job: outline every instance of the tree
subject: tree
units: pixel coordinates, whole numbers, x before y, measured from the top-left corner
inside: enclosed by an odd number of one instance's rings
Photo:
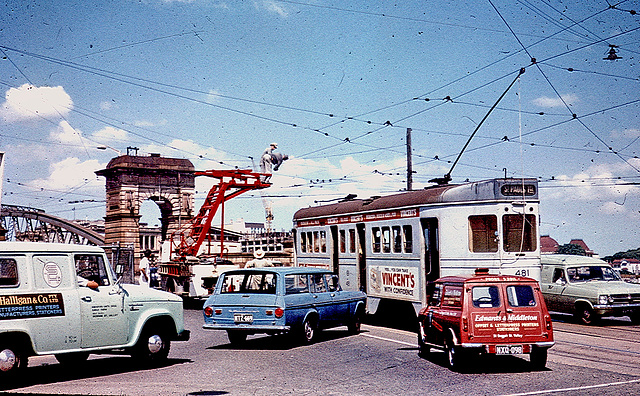
[[[585,256],[587,254],[586,253],[583,247],[579,245],[575,244],[566,244],[558,246],[558,250],[557,253],[560,254],[577,255],[581,256]]]

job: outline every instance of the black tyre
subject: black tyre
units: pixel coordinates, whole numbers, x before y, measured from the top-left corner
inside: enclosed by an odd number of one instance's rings
[[[347,325],[349,334],[356,334],[360,333],[363,318],[363,314],[361,310],[358,310],[355,315],[351,322]]]
[[[451,340],[447,340],[445,346],[445,350],[447,359],[447,363],[448,367],[452,370],[458,370],[462,367],[463,363],[463,359],[462,352],[459,347],[455,346]]]
[[[640,312],[635,312],[629,315],[629,316],[632,323],[633,324],[637,325],[640,324]]]
[[[535,348],[531,351],[530,358],[530,362],[532,366],[535,370],[544,370],[546,366],[548,353],[548,348],[537,348],[533,347]]]
[[[242,344],[246,341],[247,337],[247,333],[242,331],[229,330],[228,329],[227,334],[229,341],[232,345],[238,345]]]
[[[15,347],[14,345],[0,344],[0,377],[4,377],[7,378],[20,371],[24,370],[28,364],[28,357],[23,353],[21,349]]]
[[[89,352],[74,352],[76,353],[71,353],[59,354],[55,355],[56,360],[62,365],[75,366],[79,365],[87,360],[89,356]]]
[[[302,330],[301,335],[302,341],[307,344],[311,344],[316,340],[317,327],[315,321],[311,318],[306,318],[302,326]]]
[[[146,326],[132,352],[133,357],[145,363],[157,363],[165,361],[167,359],[170,349],[170,341],[166,332],[157,326]]]
[[[577,307],[576,308],[575,318],[579,323],[587,325],[593,325],[598,323],[600,318],[589,305],[582,304]]]
[[[424,357],[426,357],[430,352],[431,347],[424,342],[425,337],[424,324],[423,322],[419,323],[418,336],[419,356]]]

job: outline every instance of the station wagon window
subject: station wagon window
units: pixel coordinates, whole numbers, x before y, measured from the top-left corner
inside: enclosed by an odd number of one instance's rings
[[[9,258],[0,258],[0,287],[5,286],[17,286],[19,280],[18,278],[17,263],[15,259]]]
[[[413,238],[412,229],[411,225],[405,225],[401,228],[403,229],[404,247],[404,252],[407,253],[412,253],[413,242]]]
[[[472,296],[473,306],[479,308],[493,308],[500,307],[501,303],[499,294],[499,290],[497,286],[476,286],[472,288]]]
[[[536,302],[533,289],[530,285],[512,285],[506,287],[508,302],[511,307],[522,307],[535,306]]]
[[[333,292],[340,291],[341,289],[337,275],[329,274],[324,274],[325,280],[328,286],[328,291]]]
[[[349,229],[349,252],[351,253],[355,253],[356,245],[356,237],[355,229]]]
[[[254,272],[226,274],[224,275],[221,293],[265,294],[275,294],[276,290],[276,274],[270,273]]]
[[[96,282],[100,285],[106,286],[110,284],[105,265],[102,255],[80,254],[74,256],[77,277],[78,276],[87,280]]]
[[[309,277],[315,293],[322,293],[327,292],[327,288],[325,284],[324,274],[310,274]]]
[[[462,286],[445,285],[444,290],[442,301],[442,306],[457,307],[461,307],[462,291],[463,290]]]
[[[497,231],[497,217],[494,215],[477,215],[473,216],[469,216],[469,237],[470,251],[475,252],[497,252],[498,248]]]
[[[372,246],[374,254],[375,253],[379,253],[381,250],[381,240],[382,236],[381,235],[381,231],[379,227],[373,227],[372,230],[372,236],[373,236],[372,240],[373,246]]]
[[[536,238],[536,216],[531,214],[521,215],[513,214],[515,215],[503,215],[503,236],[504,250],[510,252],[535,251],[537,247]]]
[[[307,281],[307,275],[305,274],[301,275],[297,274],[289,274],[285,276],[285,294],[289,295],[290,294],[308,293],[309,291]]]
[[[345,231],[344,229],[339,231],[339,249],[340,253],[346,253],[346,229]]]

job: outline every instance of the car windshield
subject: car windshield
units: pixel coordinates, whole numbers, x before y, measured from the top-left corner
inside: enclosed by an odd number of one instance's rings
[[[231,293],[254,294],[275,294],[276,290],[276,274],[268,272],[258,272],[253,271],[249,272],[224,274],[222,281],[221,292],[223,294]]]
[[[608,281],[617,280],[621,280],[617,273],[612,268],[607,266],[592,265],[588,266],[571,267],[567,269],[567,275],[569,282],[573,283],[597,280]]]

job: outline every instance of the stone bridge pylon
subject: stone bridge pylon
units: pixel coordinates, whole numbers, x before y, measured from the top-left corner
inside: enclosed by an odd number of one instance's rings
[[[162,240],[170,239],[171,234],[194,217],[195,171],[193,164],[188,159],[165,158],[156,153],[149,156],[123,155],[112,159],[105,169],[97,171],[97,175],[106,177],[105,244],[133,245],[137,264],[140,257],[139,221],[141,217],[140,208],[143,202],[149,199],[158,205],[161,215]]]

